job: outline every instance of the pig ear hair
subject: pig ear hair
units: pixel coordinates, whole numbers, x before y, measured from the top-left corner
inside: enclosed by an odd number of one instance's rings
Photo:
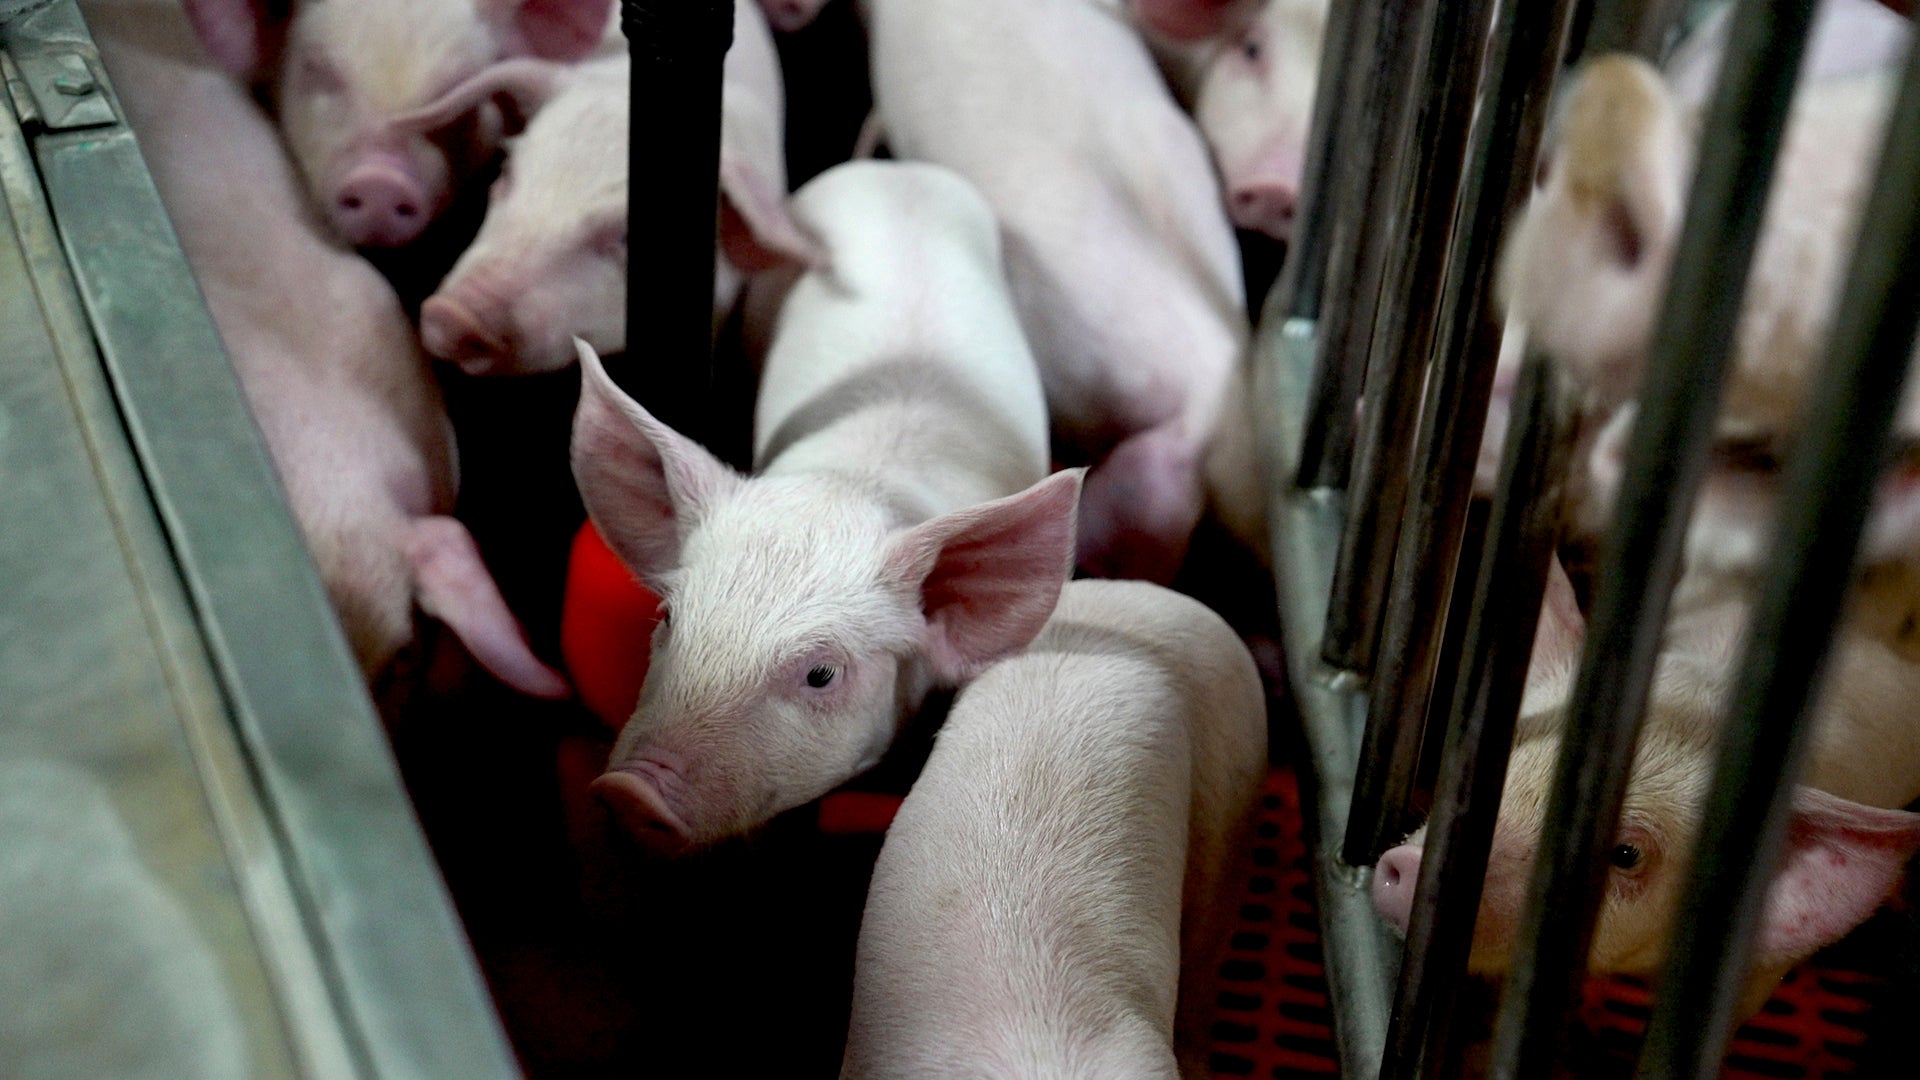
[[[184,0],[185,11],[194,30],[208,54],[220,67],[236,77],[251,82],[262,80],[276,66],[283,47],[291,6],[290,0]]]
[[[582,372],[581,402],[576,413],[571,446],[572,469],[588,512],[614,551],[637,576],[654,582],[678,565],[682,536],[712,500],[737,488],[743,478],[696,443],[659,422],[611,381],[594,349],[576,337]]]
[[[1029,645],[1051,616],[1074,561],[1076,511],[1084,469],[1060,471],[1015,495],[956,511],[915,526],[894,540],[886,562],[888,574],[918,592],[927,629],[927,652],[937,677],[953,685],[972,677],[993,661]]]
[[[1868,807],[1804,785],[1796,788],[1784,867],[1769,889],[1757,953],[1761,963],[1797,960],[1833,942],[1862,922],[1890,895],[1920,843],[1920,814]]]
[[[499,104],[507,118],[510,132],[517,132],[552,96],[558,87],[565,66],[542,60],[519,58],[494,63],[450,88],[433,101],[389,121],[389,126],[400,131],[432,132],[448,126],[490,101]]]
[[[721,247],[728,262],[742,271],[757,272],[792,263],[814,270],[825,266],[828,260],[822,246],[791,217],[786,197],[760,172],[736,157],[723,153],[720,167]]]
[[[615,0],[482,0],[480,11],[502,31],[504,42],[502,56],[531,56],[565,62],[578,61],[593,53],[603,40],[615,7]]]

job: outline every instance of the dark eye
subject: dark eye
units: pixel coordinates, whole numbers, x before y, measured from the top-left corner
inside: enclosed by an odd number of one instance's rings
[[[1252,62],[1256,62],[1260,60],[1262,53],[1262,49],[1258,39],[1248,38],[1241,43],[1240,50],[1245,59]]]
[[[837,677],[837,669],[829,665],[819,665],[812,668],[806,676],[807,685],[813,688],[825,688]]]
[[[1610,860],[1615,869],[1626,870],[1632,870],[1640,864],[1643,858],[1643,853],[1637,846],[1630,844],[1620,844],[1613,849],[1610,855]]]

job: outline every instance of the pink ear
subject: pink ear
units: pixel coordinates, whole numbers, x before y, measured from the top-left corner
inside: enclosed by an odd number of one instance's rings
[[[1559,557],[1551,557],[1541,611],[1532,650],[1530,664],[1543,671],[1550,665],[1570,664],[1576,660],[1583,644],[1585,625],[1571,581]]]
[[[818,242],[804,232],[788,211],[785,195],[756,169],[736,157],[723,153],[720,169],[721,207],[720,245],[728,262],[742,271],[755,272],[793,263],[808,267],[821,267],[827,259]]]
[[[283,39],[290,5],[269,0],[183,0],[186,14],[207,53],[223,69],[243,80],[254,81],[263,78],[277,56]]]
[[[614,0],[483,0],[482,10],[502,31],[504,56],[529,55],[550,60],[577,61],[594,52],[604,37],[615,5]]]
[[[660,423],[612,382],[593,348],[576,338],[582,372],[582,394],[575,420],[571,450],[573,472],[589,514],[614,551],[635,574],[652,582],[678,565],[681,540],[705,506],[742,483],[742,477],[696,443]]]
[[[927,652],[937,677],[953,684],[966,680],[996,659],[1026,646],[1040,632],[1057,604],[1061,588],[1070,575],[1075,552],[1075,516],[1084,469],[1058,472],[1016,495],[950,513],[910,529],[896,539],[887,558],[887,569],[919,594],[928,629]]]
[[[1785,865],[1769,891],[1758,952],[1761,962],[1799,959],[1835,941],[1863,921],[1889,896],[1920,842],[1920,814],[1864,806],[1802,785],[1795,792],[1795,817],[1789,828]]]
[[[492,64],[442,93],[437,99],[388,121],[392,128],[403,131],[431,132],[447,127],[490,100],[500,100],[508,113],[519,119],[515,127],[524,127],[525,120],[545,104],[558,87],[562,66],[548,61],[517,57]]]

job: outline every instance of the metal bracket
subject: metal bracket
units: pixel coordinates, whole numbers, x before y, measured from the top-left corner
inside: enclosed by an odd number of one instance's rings
[[[45,53],[16,57],[8,71],[8,84],[24,126],[33,126],[46,131],[64,131],[115,124],[118,118],[103,89],[101,81],[93,72],[83,54],[73,51],[50,51]]]

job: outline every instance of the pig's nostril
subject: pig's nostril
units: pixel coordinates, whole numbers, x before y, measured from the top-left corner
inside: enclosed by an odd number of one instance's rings
[[[359,210],[363,204],[362,200],[357,196],[350,195],[342,198],[341,205],[348,210]]]
[[[416,216],[418,212],[417,207],[410,203],[403,202],[395,206],[395,211],[396,215],[403,218],[410,218]]]
[[[1396,887],[1400,884],[1401,876],[1399,868],[1396,864],[1389,862],[1381,868],[1382,875],[1388,887]]]

